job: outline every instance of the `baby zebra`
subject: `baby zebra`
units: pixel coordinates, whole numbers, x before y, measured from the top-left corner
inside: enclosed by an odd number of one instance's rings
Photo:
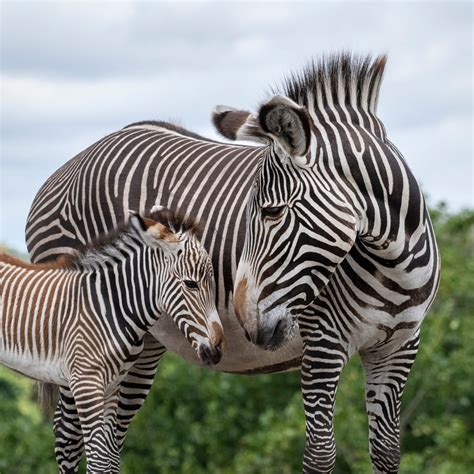
[[[114,406],[119,384],[142,350],[145,333],[164,312],[172,318],[204,363],[215,364],[220,361],[223,342],[223,330],[215,307],[214,282],[211,260],[197,239],[195,226],[164,209],[144,217],[132,213],[128,222],[98,242],[72,257],[62,257],[52,264],[28,264],[4,253],[0,253],[0,363],[34,379],[70,388],[74,398],[83,432],[88,472],[110,472],[120,461],[113,458],[114,429],[115,422],[109,423],[109,408],[104,416],[104,407]]]

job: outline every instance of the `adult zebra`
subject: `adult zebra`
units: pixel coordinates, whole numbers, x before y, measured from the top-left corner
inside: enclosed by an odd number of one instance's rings
[[[305,472],[332,472],[335,462],[333,411],[338,380],[344,365],[354,353],[359,352],[366,371],[366,402],[369,419],[370,450],[374,472],[397,473],[400,459],[399,424],[400,402],[404,387],[419,346],[420,325],[435,296],[439,278],[439,262],[436,241],[421,190],[398,150],[388,140],[383,126],[376,114],[378,91],[385,58],[357,60],[344,56],[308,68],[303,75],[291,78],[286,84],[283,96],[276,96],[262,105],[257,115],[220,106],[214,117],[217,127],[228,138],[263,140],[269,143],[258,171],[248,205],[246,239],[236,278],[235,305],[236,313],[250,340],[263,348],[274,349],[287,342],[297,319],[304,345],[301,376],[307,428],[304,464]]]
[[[217,288],[217,305],[226,336],[226,351],[216,370],[231,372],[259,373],[283,370],[299,366],[302,352],[302,342],[298,334],[284,346],[272,352],[260,350],[247,341],[234,315],[231,294],[237,265],[242,249],[245,227],[245,207],[259,163],[267,152],[267,147],[239,147],[210,141],[175,126],[161,122],[142,122],[127,127],[104,138],[74,158],[50,177],[40,190],[32,206],[27,225],[27,244],[33,261],[45,261],[62,253],[68,253],[80,244],[113,227],[129,208],[142,211],[157,200],[170,209],[184,209],[206,223],[201,240],[213,259]],[[148,338],[143,355],[122,385],[119,410],[119,443],[121,443],[131,418],[143,401],[151,384],[164,346],[192,362],[197,362],[173,326],[164,321],[152,331],[156,339]],[[62,422],[56,430],[58,458],[63,469],[75,467],[80,446],[80,429],[70,422],[74,410],[69,397],[62,393],[57,413]],[[349,57],[341,56],[333,61],[346,64],[344,80],[364,97],[369,91],[363,86],[371,70],[370,97],[374,108],[383,71],[383,61],[379,59],[361,69]],[[331,280],[327,284],[324,298],[312,303],[313,310],[334,313],[345,303],[336,297],[340,282]],[[234,131],[249,115],[244,113],[228,115],[234,120],[221,122],[221,131],[235,139]],[[77,434],[77,444],[65,447],[61,430]],[[364,104],[358,100],[349,113],[365,118]],[[331,133],[326,140],[336,142],[337,134]],[[325,72],[316,70],[316,76]]]
[[[286,347],[272,353],[257,348],[246,339],[233,311],[232,298],[233,281],[244,238],[245,205],[263,148],[220,143],[209,140],[166,122],[143,122],[130,125],[102,139],[69,161],[52,175],[40,189],[31,207],[26,227],[27,246],[33,262],[45,262],[63,254],[68,254],[95,237],[114,228],[131,209],[141,213],[158,202],[170,210],[184,210],[202,223],[203,227],[199,237],[212,259],[216,284],[217,307],[226,337],[226,345],[221,361],[213,370],[251,374],[281,371],[299,367],[302,350],[301,340],[297,337]],[[121,384],[117,420],[118,445],[121,449],[131,419],[143,403],[152,384],[159,361],[167,349],[175,352],[191,363],[201,365],[199,359],[170,319],[162,318],[151,330],[152,336],[146,338],[144,351]],[[83,448],[81,431],[71,393],[62,388],[55,416],[56,454],[61,472],[76,472]],[[50,387],[42,385],[43,398],[50,401]]]

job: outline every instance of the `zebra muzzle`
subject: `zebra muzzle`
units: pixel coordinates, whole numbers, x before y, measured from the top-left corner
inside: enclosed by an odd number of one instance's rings
[[[271,323],[266,321],[261,323],[258,328],[255,344],[260,347],[267,350],[275,350],[281,347],[287,341],[290,327],[292,321],[287,318],[284,317],[271,321]]]
[[[218,364],[220,362],[222,355],[222,341],[219,341],[218,343],[212,346],[211,345],[201,344],[198,350],[198,355],[201,360],[204,364],[209,366]]]

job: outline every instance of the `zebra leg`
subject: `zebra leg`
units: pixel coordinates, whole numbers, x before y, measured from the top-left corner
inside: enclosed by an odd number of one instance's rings
[[[300,318],[300,330],[303,337],[304,345],[301,373],[301,382],[306,420],[306,441],[303,464],[303,473],[331,473],[335,467],[336,452],[333,420],[336,391],[340,375],[349,357],[346,346],[339,339],[338,333],[320,325],[314,330],[314,323],[305,331],[303,318]]]
[[[130,422],[143,404],[151,388],[158,365],[166,350],[155,338],[147,334],[144,341],[144,347],[139,357],[122,381],[117,393],[108,398],[105,409],[105,425],[108,449],[111,461],[111,474],[120,473],[120,454],[122,450]]]
[[[60,387],[60,396],[56,408],[53,427],[55,435],[55,454],[59,469],[60,474],[72,474],[77,472],[84,448],[82,431],[74,399],[71,392],[68,388]]]
[[[143,404],[152,385],[158,364],[166,351],[163,345],[148,333],[144,340],[144,348],[134,365],[127,374],[121,384],[118,400],[109,399],[105,405],[105,417],[107,444],[112,462],[112,472],[119,472],[119,459],[130,422]],[[56,440],[55,453],[59,468],[60,474],[72,474],[77,472],[83,450],[83,435],[74,399],[70,390],[66,388],[61,388],[59,400],[56,409],[54,421],[54,429]],[[112,439],[111,433],[115,433],[115,439]]]
[[[110,474],[120,473],[120,450],[117,441],[117,411],[119,388],[117,390],[106,398],[104,409],[104,424],[108,455],[110,460]]]
[[[400,411],[401,399],[406,382],[417,353],[419,345],[419,331],[414,337],[395,350],[388,350],[382,348],[374,351],[365,351],[360,353],[366,373],[366,407],[369,420],[369,443],[371,459],[374,472],[378,474],[398,473],[400,458]]]
[[[104,408],[105,404],[104,393],[104,387],[99,374],[78,374],[72,377],[70,386],[75,402],[82,430],[87,461],[87,474],[104,473],[109,473],[111,465],[107,447],[107,443],[104,426]]]
[[[151,388],[156,372],[159,363],[166,351],[165,347],[151,335],[147,333],[144,340],[144,348],[138,359],[122,381],[120,386],[116,422],[117,445],[120,453],[122,451],[127,432],[131,421],[143,404]]]

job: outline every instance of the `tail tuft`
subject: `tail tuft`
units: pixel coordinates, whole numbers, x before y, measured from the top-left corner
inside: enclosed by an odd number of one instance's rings
[[[56,406],[59,398],[59,389],[57,385],[49,383],[37,383],[38,402],[42,413],[47,419],[52,419],[54,415]]]

